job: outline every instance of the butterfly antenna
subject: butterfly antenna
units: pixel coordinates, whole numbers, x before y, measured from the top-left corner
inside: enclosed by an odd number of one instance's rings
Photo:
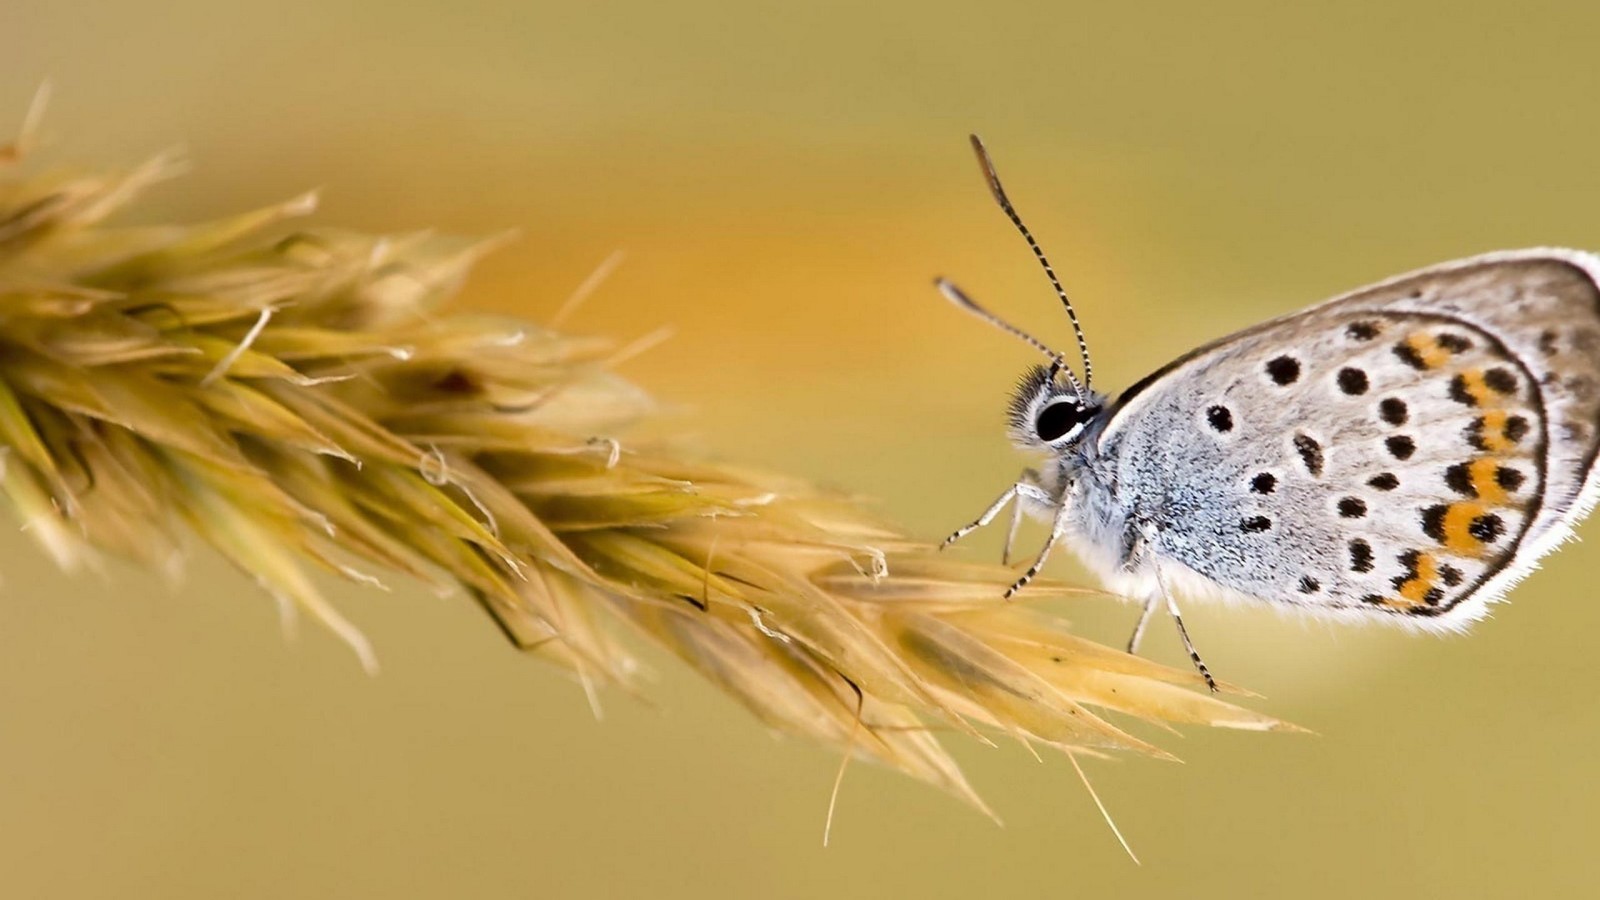
[[[1092,386],[1092,366],[1085,335],[1071,302],[1045,254],[1022,220],[1007,196],[991,159],[980,138],[974,134],[969,137],[994,199],[1024,238],[1043,268],[1066,311],[1075,334],[1084,365],[1084,386]]]
[[[979,305],[954,284],[943,278],[936,278],[935,284],[939,291],[955,305],[993,326],[1016,337],[1050,358],[1051,364],[1049,376],[1052,382],[1059,373],[1065,375],[1081,399],[1087,399],[1087,393],[1074,374],[1065,364],[1062,354],[1052,349],[1039,340]]]

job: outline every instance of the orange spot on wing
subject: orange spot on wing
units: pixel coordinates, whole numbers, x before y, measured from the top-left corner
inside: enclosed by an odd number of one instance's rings
[[[1468,475],[1470,483],[1477,497],[1487,503],[1503,503],[1508,497],[1507,492],[1500,486],[1497,476],[1501,464],[1494,458],[1481,457],[1471,461],[1468,465]]]
[[[1481,407],[1491,407],[1497,405],[1499,395],[1485,384],[1484,372],[1475,369],[1462,372],[1460,378],[1465,391],[1471,399],[1474,406]]]
[[[1401,596],[1411,605],[1426,604],[1426,597],[1433,588],[1438,574],[1438,566],[1436,561],[1430,554],[1423,554],[1418,557],[1415,575],[1401,584],[1398,590]]]
[[[1488,410],[1482,414],[1481,442],[1483,449],[1492,452],[1503,452],[1512,449],[1516,445],[1506,436],[1506,426],[1508,419],[1508,413],[1504,410]]]
[[[1470,529],[1475,519],[1484,514],[1486,510],[1482,504],[1471,502],[1459,502],[1450,504],[1443,517],[1443,545],[1449,549],[1468,555],[1477,555],[1486,545],[1471,533]]]
[[[1447,362],[1451,355],[1450,351],[1443,348],[1433,336],[1425,333],[1415,333],[1406,338],[1406,343],[1421,362],[1424,368],[1429,369],[1437,368]]]

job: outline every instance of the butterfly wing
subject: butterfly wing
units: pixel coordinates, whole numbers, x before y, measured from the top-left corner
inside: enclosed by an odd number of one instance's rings
[[[1477,257],[1404,275],[1225,338],[1179,359],[1122,395],[1098,444],[1114,468],[1120,505],[1156,528],[1150,551],[1230,593],[1327,610],[1394,617],[1452,629],[1475,619],[1564,537],[1597,499],[1594,466],[1600,431],[1600,258],[1573,251],[1531,250]]]

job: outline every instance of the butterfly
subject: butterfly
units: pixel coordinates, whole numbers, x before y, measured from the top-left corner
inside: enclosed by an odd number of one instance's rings
[[[1036,348],[1048,361],[1025,372],[1009,407],[1010,437],[1019,448],[1044,455],[1047,464],[1024,472],[977,520],[951,534],[941,548],[988,524],[1013,503],[1006,560],[1024,512],[1051,523],[1045,546],[1005,596],[1025,588],[1058,544],[1068,544],[1110,591],[1144,605],[1127,650],[1134,653],[1155,610],[1169,612],[1193,664],[1213,691],[1217,685],[1185,628],[1173,594],[1253,602],[1343,620],[1386,621],[1437,632],[1465,630],[1565,539],[1600,496],[1594,466],[1600,443],[1600,257],[1568,249],[1534,249],[1491,253],[1410,272],[1233,334],[1182,356],[1114,397],[1094,390],[1088,346],[1071,303],[1046,257],[1014,208],[980,139],[971,138],[992,195],[1033,251],[1070,316],[1082,362],[1081,380],[1059,352],[989,312],[946,279],[935,282],[949,301]]]

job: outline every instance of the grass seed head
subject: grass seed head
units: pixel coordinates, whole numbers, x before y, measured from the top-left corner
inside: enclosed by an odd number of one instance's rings
[[[648,395],[611,371],[620,346],[523,322],[440,310],[487,245],[423,235],[375,237],[295,224],[315,207],[314,195],[196,226],[115,227],[107,218],[175,171],[167,156],[125,172],[37,175],[0,163],[0,488],[27,532],[67,569],[109,552],[165,571],[181,553],[185,533],[195,534],[256,579],[268,594],[321,620],[374,666],[371,648],[321,593],[311,568],[368,584],[400,574],[473,597],[514,644],[591,684],[633,687],[639,669],[618,624],[662,645],[774,728],[850,749],[981,805],[935,732],[1000,733],[1066,750],[1165,753],[1105,718],[1107,710],[1146,720],[1271,731],[1285,724],[1194,690],[1196,677],[1076,637],[1036,602],[1087,593],[1045,584],[1018,603],[1000,601],[1010,570],[938,556],[850,505],[798,481],[695,460],[627,441],[627,425],[652,411]]]

